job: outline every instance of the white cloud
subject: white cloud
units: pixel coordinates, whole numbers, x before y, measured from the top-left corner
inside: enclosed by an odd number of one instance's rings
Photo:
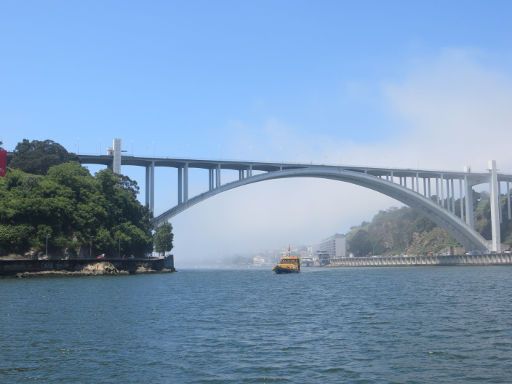
[[[417,168],[460,169],[468,163],[475,170],[484,170],[489,159],[496,159],[501,170],[512,172],[512,161],[509,148],[512,142],[512,80],[509,74],[502,73],[481,63],[476,55],[464,51],[446,50],[434,59],[415,62],[400,80],[384,82],[380,85],[382,100],[388,107],[389,114],[399,129],[390,133],[385,141],[370,144],[350,142],[341,138],[315,134],[302,134],[277,119],[269,119],[260,128],[239,122],[232,123],[234,138],[227,157],[268,161],[291,161]],[[254,251],[295,243],[310,243],[336,232],[345,231],[350,227],[370,218],[378,211],[399,203],[369,190],[333,181],[301,179],[268,182],[238,189],[217,196],[181,214],[173,220],[175,226],[177,265],[189,265],[208,257],[216,258],[237,252]]]
[[[411,161],[414,155],[424,166],[461,169],[464,164],[471,164],[476,169],[485,169],[488,159],[496,159],[502,169],[512,171],[512,160],[509,155],[509,147],[512,140],[512,80],[509,74],[504,74],[481,64],[475,56],[465,51],[448,50],[434,60],[419,63],[400,83],[385,85],[385,94],[389,101],[390,107],[399,121],[408,129],[401,141],[404,145],[405,161]]]

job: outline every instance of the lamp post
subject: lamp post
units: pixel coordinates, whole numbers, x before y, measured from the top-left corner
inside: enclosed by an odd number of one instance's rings
[[[45,247],[46,245],[45,249],[45,253],[47,259],[48,257],[48,239],[50,235],[47,232],[46,236]]]

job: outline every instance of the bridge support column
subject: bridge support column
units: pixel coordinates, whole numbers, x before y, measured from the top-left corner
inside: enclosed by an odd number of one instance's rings
[[[500,224],[499,213],[499,188],[497,174],[496,161],[494,160],[489,161],[490,177],[490,196],[491,214],[492,236],[492,251],[497,252],[501,252]]]
[[[501,194],[501,183],[498,179],[498,212],[500,224],[503,222],[503,216],[501,210],[501,202],[500,198]]]
[[[150,195],[150,166],[146,166],[145,169],[145,206],[148,207],[149,207]]]
[[[474,228],[474,223],[473,202],[473,193],[472,186],[469,181],[466,175],[465,177],[464,183],[465,185],[465,214],[466,224],[472,228]]]
[[[216,170],[216,188],[220,187],[221,185],[221,166],[222,165],[218,164]]]
[[[463,222],[464,220],[464,207],[463,192],[462,183],[462,179],[459,179],[459,196],[460,202],[459,200],[460,213],[460,217]]]
[[[446,181],[446,197],[447,209],[450,213],[452,211],[451,208],[451,200],[450,185],[450,181],[448,178]]]
[[[249,165],[249,167],[247,171],[247,177],[252,177],[252,172],[253,170],[252,165]]]
[[[510,183],[508,182],[506,183],[507,199],[507,204],[508,220],[511,220],[512,218],[511,204],[510,187]]]
[[[451,207],[452,213],[456,214],[455,213],[455,193],[454,184],[454,180],[453,177],[450,181],[451,187],[450,185],[451,193],[451,199],[450,197],[451,203]]]
[[[442,173],[441,175],[440,181],[441,193],[441,206],[444,208],[446,208],[446,202],[444,192],[444,178]]]
[[[209,189],[210,191],[214,189],[214,171],[213,169],[209,169]]]
[[[244,171],[243,169],[239,169],[239,180],[243,180],[244,178]]]
[[[151,164],[150,169],[150,184],[149,188],[150,192],[149,199],[149,208],[152,213],[154,213],[154,192],[155,186],[154,188],[155,178],[155,163],[154,160]]]
[[[178,205],[182,203],[183,201],[183,169],[182,167],[178,167]]]
[[[183,198],[184,202],[188,201],[188,185],[189,187],[188,178],[188,171],[189,167],[188,163],[185,163],[183,170]]]
[[[121,139],[116,137],[113,141],[112,151],[113,153],[113,160],[112,169],[113,173],[120,174],[121,174],[121,157],[122,153],[121,146]]]

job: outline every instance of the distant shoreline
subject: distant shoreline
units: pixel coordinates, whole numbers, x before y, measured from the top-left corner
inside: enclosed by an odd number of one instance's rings
[[[146,258],[132,259],[83,259],[49,260],[11,259],[7,259],[0,260],[0,276],[28,277],[45,276],[84,276],[117,275],[166,272],[175,272],[174,264],[172,255],[163,258],[147,259]]]
[[[365,257],[343,258],[332,261],[327,267],[333,268],[342,267],[379,267],[436,266],[481,266],[504,265],[512,265],[512,255],[509,253],[501,253],[499,254],[473,255],[419,256],[383,256]]]

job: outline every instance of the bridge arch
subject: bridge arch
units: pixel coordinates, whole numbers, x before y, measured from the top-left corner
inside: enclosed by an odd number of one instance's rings
[[[228,183],[198,195],[164,212],[153,219],[153,223],[158,226],[169,220],[169,219],[194,205],[218,194],[236,188],[255,183],[270,180],[303,177],[310,177],[328,179],[346,182],[368,188],[386,195],[420,211],[441,227],[445,229],[460,243],[468,250],[475,250],[488,251],[489,243],[477,232],[456,216],[439,206],[429,199],[411,190],[386,180],[360,172],[351,171],[341,168],[306,167],[302,168],[268,172]]]

